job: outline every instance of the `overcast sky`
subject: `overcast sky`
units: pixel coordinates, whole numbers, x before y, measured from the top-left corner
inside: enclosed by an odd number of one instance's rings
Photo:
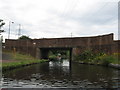
[[[29,36],[31,38],[49,38],[70,37],[72,32],[72,37],[82,37],[91,36],[102,35],[112,33],[116,34],[114,39],[117,39],[118,35],[118,1],[120,0],[0,0],[0,19],[2,19],[5,21],[6,25],[2,28],[7,32],[3,33],[3,37],[7,39],[8,35],[9,21],[14,22],[14,23],[10,25],[11,33],[10,38],[13,39],[18,38],[18,32],[19,24],[21,24],[21,34]]]

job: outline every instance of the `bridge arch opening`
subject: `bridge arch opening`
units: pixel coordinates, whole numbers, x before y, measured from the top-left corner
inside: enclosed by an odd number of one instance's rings
[[[51,54],[51,53],[57,56],[57,54],[59,54],[60,53],[62,57],[62,58],[66,58],[65,57],[69,59],[70,61],[72,58],[72,48],[63,48],[57,47],[59,48],[39,48],[39,55],[40,59],[49,59],[49,57]]]

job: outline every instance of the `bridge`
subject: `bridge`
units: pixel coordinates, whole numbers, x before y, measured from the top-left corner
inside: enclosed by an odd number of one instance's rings
[[[118,45],[120,42],[118,41],[114,41],[113,38],[113,34],[111,33],[112,34],[103,35],[88,37],[76,37],[60,38],[46,38],[36,39],[26,40],[22,40],[6,39],[5,42],[5,47],[7,50],[11,50],[16,49],[16,51],[17,51],[24,54],[28,54],[33,56],[39,59],[44,59],[48,58],[48,55],[49,51],[54,50],[66,50],[70,51],[70,58],[73,59],[74,59],[74,56],[79,54],[84,51],[87,50],[91,49],[93,51],[97,53],[98,52],[103,52],[111,54],[111,53],[118,52]]]

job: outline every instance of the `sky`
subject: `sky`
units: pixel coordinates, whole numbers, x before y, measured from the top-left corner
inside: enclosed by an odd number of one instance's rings
[[[117,40],[118,38],[118,1],[120,0],[0,0],[0,19],[3,19],[6,24],[5,24],[3,28],[6,32],[2,33],[4,39],[8,39],[9,22],[10,24],[10,39],[17,39],[18,37],[19,28],[19,24],[21,25],[20,29],[21,35],[25,35],[28,36],[33,39],[46,38],[52,38],[71,37],[85,37],[102,35],[112,33],[114,33],[114,39]],[[10,22],[15,22],[13,23]]]

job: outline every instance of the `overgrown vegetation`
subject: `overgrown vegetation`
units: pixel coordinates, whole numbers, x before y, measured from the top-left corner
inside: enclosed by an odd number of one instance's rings
[[[43,60],[35,59],[34,57],[27,55],[20,54],[18,53],[14,54],[12,53],[8,53],[12,55],[13,59],[13,60],[17,60],[13,62],[6,62],[4,63],[3,61],[2,66],[3,72],[5,70],[9,70],[15,68],[29,65],[34,64],[40,63],[48,61],[49,60]]]
[[[120,54],[119,53],[115,53],[111,55],[110,55],[103,53],[97,53],[97,54],[92,52],[91,50],[87,50],[82,53],[76,56],[75,55],[75,60],[80,62],[81,63],[95,64],[105,65],[106,66],[111,63],[116,64],[120,64],[120,60],[119,62],[118,57]]]
[[[65,59],[65,58],[69,58],[69,51],[65,50],[51,50],[48,55],[50,60],[56,60],[59,53],[60,55],[61,53],[61,57]]]

